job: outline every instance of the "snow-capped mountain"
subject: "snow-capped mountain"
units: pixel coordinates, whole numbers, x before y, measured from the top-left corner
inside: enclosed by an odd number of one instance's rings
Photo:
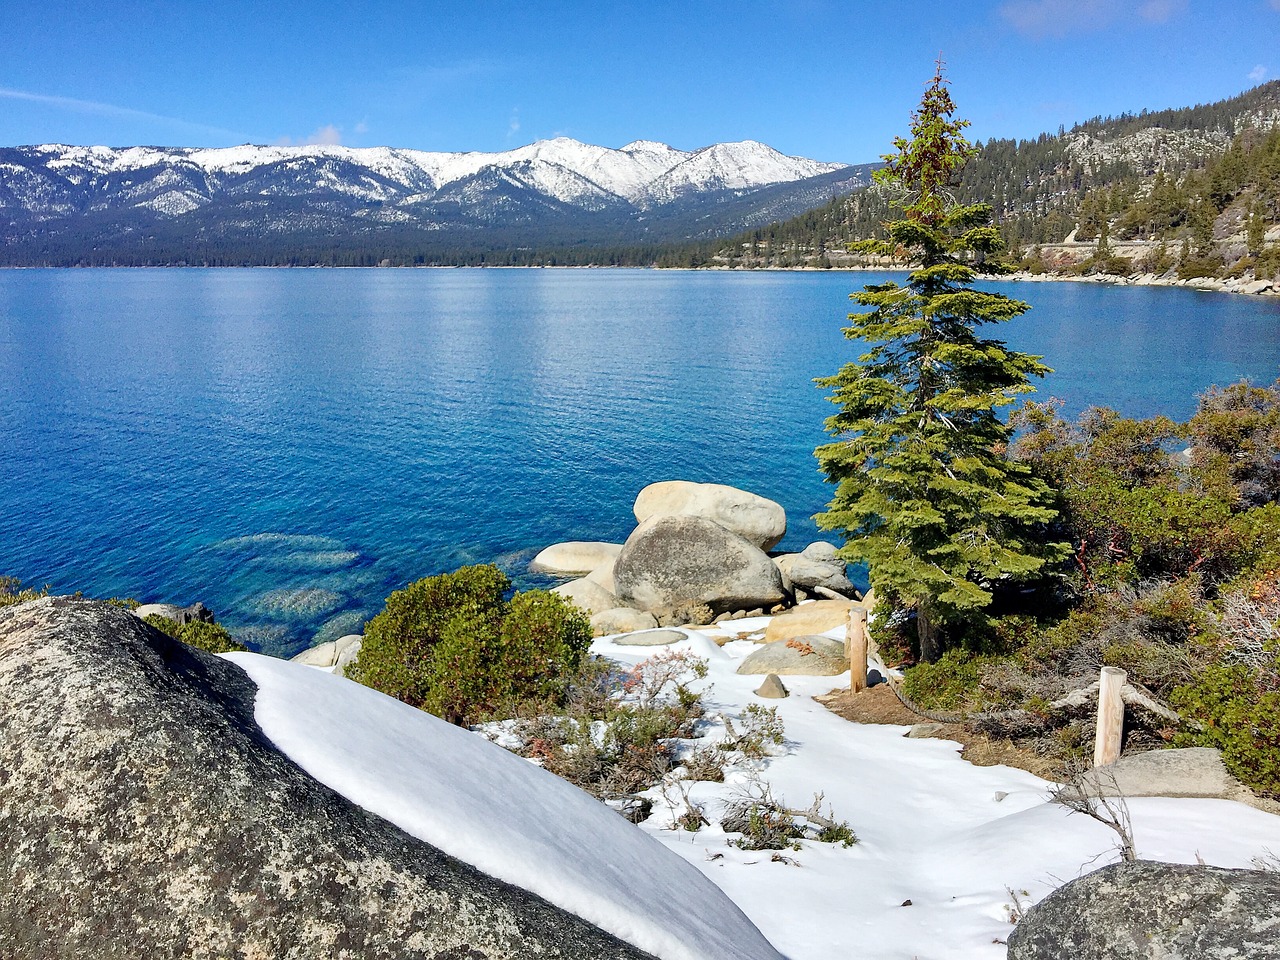
[[[334,146],[240,146],[216,149],[45,145],[0,149],[0,257],[16,263],[31,246],[63,249],[152,239],[169,250],[182,242],[250,242],[255,237],[323,237],[345,247],[373,234],[425,234],[437,245],[464,232],[468,243],[497,249],[513,243],[664,242],[728,232],[796,213],[866,182],[866,168],[787,156],[762,143],[746,141],[683,151],[661,143],[638,140],[616,150],[561,137],[498,153],[454,153]],[[481,232],[503,231],[485,241]]]

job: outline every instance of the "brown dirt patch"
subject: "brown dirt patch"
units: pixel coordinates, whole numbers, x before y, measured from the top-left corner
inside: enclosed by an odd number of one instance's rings
[[[943,724],[933,738],[956,741],[962,745],[961,757],[977,766],[1006,765],[1026,770],[1045,779],[1057,780],[1063,773],[1051,758],[1040,755],[1009,740],[996,740],[960,724]],[[835,690],[814,699],[842,718],[857,723],[907,725],[933,722],[908,710],[884,683],[856,695],[847,690]]]

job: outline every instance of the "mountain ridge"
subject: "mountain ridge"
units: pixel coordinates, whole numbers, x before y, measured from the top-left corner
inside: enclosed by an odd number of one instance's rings
[[[788,156],[756,140],[721,143],[686,152],[656,141],[636,140],[617,150],[559,137],[500,152],[439,152],[383,147],[241,145],[219,148],[42,144],[0,149],[0,264],[81,262],[79,255],[115,249],[131,263],[149,246],[162,262],[191,260],[181,248],[185,237],[192,247],[231,244],[246,250],[262,239],[265,261],[275,262],[293,235],[298,248],[318,239],[348,251],[393,232],[402,245],[417,230],[423,249],[443,250],[447,237],[471,247],[487,246],[477,232],[516,229],[521,244],[574,246],[587,242],[666,242],[699,239],[793,213],[868,182],[869,165],[858,167]],[[748,201],[758,193],[763,207],[758,213]],[[510,235],[488,246],[511,243]]]

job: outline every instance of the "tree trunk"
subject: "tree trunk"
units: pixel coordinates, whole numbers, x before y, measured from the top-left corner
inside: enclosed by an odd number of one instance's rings
[[[934,662],[939,659],[943,651],[942,647],[943,639],[939,626],[934,620],[928,607],[921,603],[917,608],[916,618],[919,646],[920,662]]]

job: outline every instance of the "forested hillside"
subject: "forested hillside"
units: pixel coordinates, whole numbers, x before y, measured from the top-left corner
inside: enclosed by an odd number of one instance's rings
[[[1015,262],[1029,270],[1126,273],[1139,271],[1182,276],[1275,276],[1280,263],[1280,81],[1273,81],[1219,103],[1093,120],[1031,140],[992,140],[978,144],[978,151],[965,168],[956,194],[959,202],[989,202]],[[727,266],[840,266],[857,259],[846,250],[851,241],[883,236],[882,223],[893,216],[894,196],[877,184],[792,219],[741,234],[720,245],[685,250],[683,257]]]

